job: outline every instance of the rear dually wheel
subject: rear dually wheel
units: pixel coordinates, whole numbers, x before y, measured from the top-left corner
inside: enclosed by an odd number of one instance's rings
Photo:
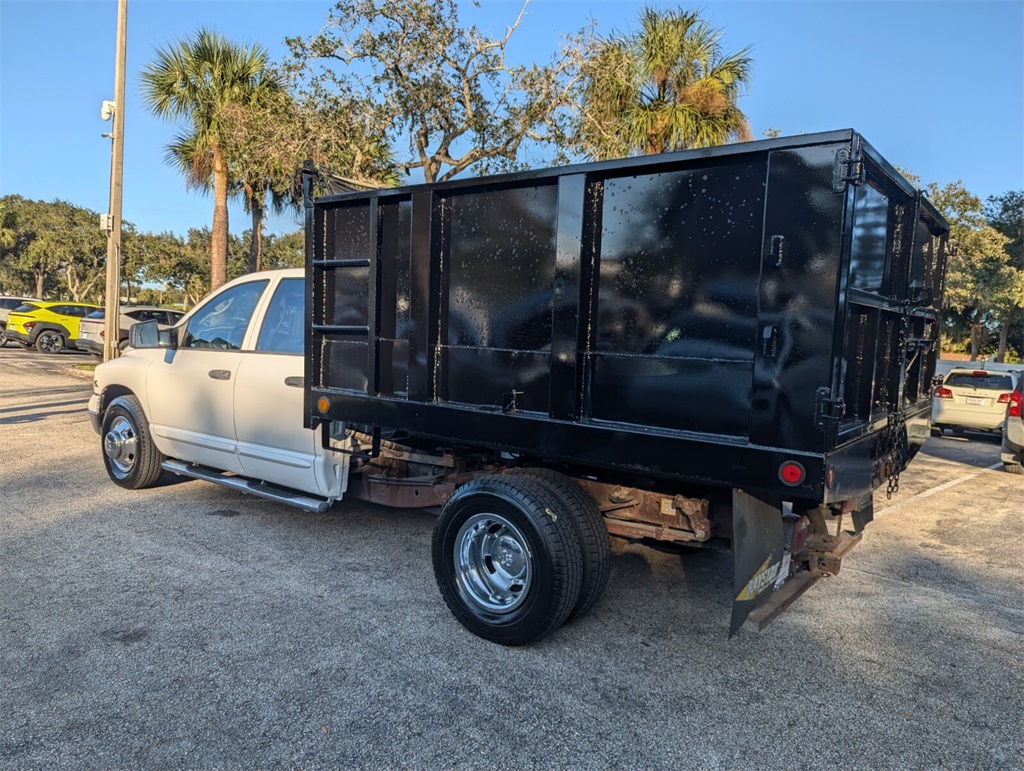
[[[452,613],[468,630],[485,639],[504,645],[519,645],[537,641],[562,625],[576,606],[581,589],[582,555],[572,517],[558,497],[538,481],[516,476],[486,476],[463,485],[445,505],[435,527],[432,544],[434,572],[441,594]]]

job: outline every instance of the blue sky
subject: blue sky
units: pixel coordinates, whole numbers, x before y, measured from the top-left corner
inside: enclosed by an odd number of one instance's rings
[[[750,92],[740,102],[757,137],[769,126],[788,134],[845,128],[857,128],[889,160],[929,181],[944,183],[960,179],[980,197],[1024,187],[1024,0],[956,2],[765,1],[705,2],[699,5],[709,22],[723,29],[727,51],[751,46],[755,66]],[[108,210],[110,143],[99,136],[110,127],[100,119],[100,102],[112,98],[117,0],[0,0],[0,192],[47,200],[61,198],[100,212]],[[179,174],[163,162],[164,148],[175,128],[148,115],[140,103],[138,74],[156,49],[207,25],[236,41],[263,44],[274,58],[284,57],[284,36],[315,34],[330,6],[328,0],[129,0],[127,97],[125,140],[124,216],[142,230],[183,232],[210,223],[213,199],[186,190]],[[558,45],[560,35],[577,29],[592,15],[604,33],[633,27],[642,3],[629,0],[534,0],[509,52],[518,60],[546,60]],[[462,18],[496,34],[515,18],[520,2],[483,0],[479,10],[465,5]],[[242,233],[249,221],[239,205],[231,209],[231,232]],[[298,222],[285,217],[270,222],[271,231],[297,230]]]

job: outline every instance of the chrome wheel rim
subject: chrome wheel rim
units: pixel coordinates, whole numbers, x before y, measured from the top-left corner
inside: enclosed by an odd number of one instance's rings
[[[484,612],[495,614],[510,614],[523,603],[528,595],[533,572],[533,557],[526,540],[518,528],[506,518],[492,513],[480,513],[469,518],[461,528],[455,540],[454,553],[457,583],[465,599]]]
[[[113,471],[118,478],[122,478],[128,475],[134,467],[137,457],[137,436],[133,425],[128,419],[122,416],[117,416],[112,422],[103,440],[103,449]]]

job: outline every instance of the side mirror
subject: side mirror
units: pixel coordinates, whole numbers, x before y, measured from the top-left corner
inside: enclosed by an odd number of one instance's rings
[[[178,345],[178,332],[177,328],[167,328],[169,329],[158,330],[158,345],[160,348],[171,349],[176,349]]]
[[[133,324],[129,330],[129,346],[136,349],[176,348],[176,329],[160,330],[157,320],[148,320]]]

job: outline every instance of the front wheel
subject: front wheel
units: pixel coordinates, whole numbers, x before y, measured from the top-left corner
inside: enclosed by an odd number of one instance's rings
[[[62,334],[54,330],[43,330],[37,336],[35,342],[35,348],[42,353],[55,354],[63,350],[65,346],[65,341]]]
[[[1024,473],[1024,467],[1019,463],[1014,463],[1004,463],[1003,468],[1006,472],[1019,475]]]
[[[484,639],[504,645],[521,645],[539,640],[563,624],[578,602],[582,577],[582,552],[570,514],[559,499],[539,482],[522,477],[487,476],[465,484],[447,501],[434,529],[432,544],[433,567],[438,586],[449,609],[468,630]]]
[[[148,423],[140,403],[135,396],[124,396],[114,399],[105,411],[102,426],[102,439],[103,459],[108,475],[115,484],[127,489],[141,489],[152,487],[162,475],[162,455],[153,444]]]
[[[6,328],[0,328],[0,347],[5,347],[10,340],[6,335]]]

